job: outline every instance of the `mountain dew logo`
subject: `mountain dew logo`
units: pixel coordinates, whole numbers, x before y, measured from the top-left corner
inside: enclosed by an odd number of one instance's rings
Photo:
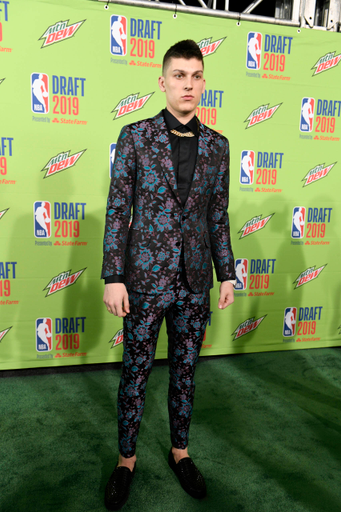
[[[2,331],[0,331],[0,342],[2,341],[5,336],[9,331],[12,327],[12,326]]]
[[[70,155],[70,150],[66,152],[62,152],[57,155],[52,157],[44,167],[41,171],[46,171],[44,178],[51,176],[57,173],[65,170],[74,166],[86,150],[83,150],[72,155]]]
[[[241,239],[248,235],[249,235],[264,228],[271,218],[273,217],[274,213],[266,217],[262,218],[261,219],[261,215],[254,217],[245,223],[243,227],[237,232],[241,234],[239,239]]]
[[[116,116],[112,119],[116,119],[123,116],[136,111],[144,107],[146,103],[154,93],[154,92],[151,93],[139,98],[138,97],[140,93],[131,94],[121,100],[118,104],[112,111],[113,112],[117,111]]]
[[[47,290],[46,297],[51,295],[72,285],[77,281],[80,276],[86,269],[85,268],[72,274],[70,274],[70,271],[63,272],[53,278],[49,283],[44,289],[43,291]]]
[[[326,71],[338,65],[341,59],[341,54],[335,55],[336,51],[328,53],[326,55],[320,58],[317,62],[311,69],[315,69],[315,70],[312,76],[314,76],[321,73],[321,72]]]
[[[260,106],[253,110],[248,117],[244,122],[248,122],[246,129],[262,122],[269,120],[274,114],[281,105],[281,103],[279,104],[269,108],[269,104]]]
[[[212,42],[211,43],[212,38],[211,36],[211,38],[203,39],[199,42],[196,44],[200,47],[201,52],[204,57],[212,54],[215,53],[218,48],[225,39],[225,37],[216,41]]]
[[[2,219],[2,218],[9,209],[8,207],[7,209],[0,211],[0,219]]]
[[[6,78],[2,78],[1,80],[0,78],[0,86],[2,83],[5,79]]]
[[[306,175],[302,180],[302,181],[306,181],[305,182],[303,186],[304,187],[314,182],[326,177],[329,173],[331,169],[335,166],[336,162],[332,164],[329,164],[331,165],[325,167],[325,164],[319,165],[309,171]]]
[[[325,267],[327,266],[325,264],[317,269],[316,270],[316,266],[307,269],[300,274],[296,279],[293,284],[297,285],[293,288],[295,289],[317,278]]]
[[[266,316],[265,314],[264,316],[259,318],[260,319],[255,320],[255,317],[246,320],[239,325],[231,335],[231,336],[235,335],[232,341],[234,341],[239,338],[258,328],[258,327],[263,320]]]
[[[46,47],[58,42],[63,41],[70,38],[74,36],[76,32],[80,27],[86,20],[83,20],[70,25],[68,25],[69,20],[64,21],[60,21],[50,26],[46,29],[44,33],[39,39],[44,41],[41,47],[42,48]]]
[[[116,333],[113,337],[109,342],[109,343],[113,343],[112,344],[110,348],[113,348],[118,345],[122,343],[123,341],[123,329],[118,330]]]

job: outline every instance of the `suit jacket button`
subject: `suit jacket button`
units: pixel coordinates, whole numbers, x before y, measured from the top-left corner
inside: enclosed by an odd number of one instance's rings
[[[176,245],[178,247],[180,247],[181,243],[180,242],[176,242],[175,246]]]

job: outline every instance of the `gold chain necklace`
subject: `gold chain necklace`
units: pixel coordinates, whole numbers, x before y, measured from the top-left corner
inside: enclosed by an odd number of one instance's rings
[[[170,132],[180,137],[193,137],[195,136],[193,132],[190,131],[185,133],[182,133],[174,129],[173,129],[171,130],[170,131]]]

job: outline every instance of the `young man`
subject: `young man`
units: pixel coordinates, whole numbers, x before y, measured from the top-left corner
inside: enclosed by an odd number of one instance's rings
[[[154,117],[123,127],[118,140],[108,201],[104,247],[103,277],[105,281],[104,302],[109,312],[124,319],[124,343],[123,366],[118,399],[119,461],[106,487],[105,502],[108,509],[117,510],[126,502],[136,465],[135,446],[143,411],[147,380],[152,367],[159,330],[165,317],[167,325],[170,377],[168,403],[172,446],[168,461],[184,489],[194,498],[203,498],[206,494],[205,481],[187,452],[189,427],[192,411],[194,391],[194,373],[210,311],[209,291],[213,284],[212,257],[220,287],[219,308],[224,309],[233,302],[234,262],[231,248],[228,216],[229,148],[227,139],[199,122],[195,116],[196,108],[205,89],[203,57],[195,41],[185,40],[173,45],[164,55],[162,75],[159,79],[160,90],[165,93],[167,108]],[[133,220],[129,229],[131,207],[133,207]]]

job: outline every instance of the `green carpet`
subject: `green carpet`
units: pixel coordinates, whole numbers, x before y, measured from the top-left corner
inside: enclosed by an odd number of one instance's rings
[[[190,453],[207,480],[208,497],[201,501],[194,500],[182,490],[166,462],[170,446],[167,411],[168,366],[155,366],[149,381],[146,406],[137,449],[137,469],[128,503],[121,509],[127,512],[185,512],[189,511],[236,512],[341,512],[341,431],[340,398],[341,351],[334,348],[231,356],[201,360],[196,373],[197,388],[190,440]],[[117,458],[116,396],[120,371],[97,368],[99,371],[23,376],[17,373],[9,378],[0,379],[0,512],[104,512],[103,497],[104,487]],[[0,377],[6,377],[8,373],[0,371]]]

